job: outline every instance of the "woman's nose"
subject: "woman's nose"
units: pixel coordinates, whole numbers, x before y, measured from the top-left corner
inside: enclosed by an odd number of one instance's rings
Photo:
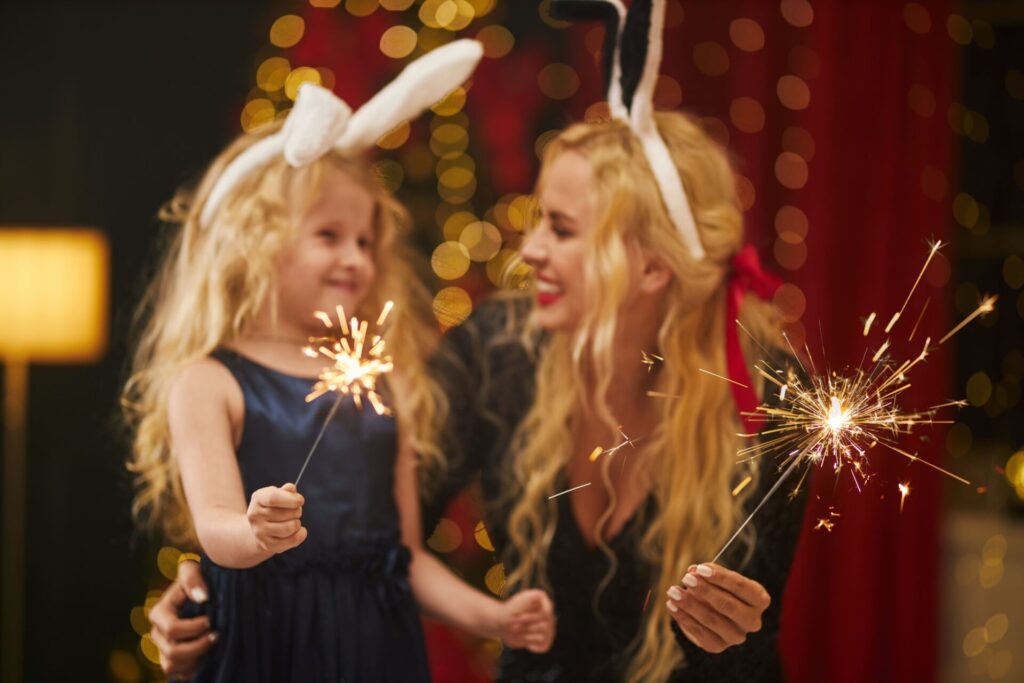
[[[543,264],[547,256],[547,248],[542,236],[543,226],[538,226],[535,230],[528,234],[520,248],[520,253],[524,261],[535,268]]]

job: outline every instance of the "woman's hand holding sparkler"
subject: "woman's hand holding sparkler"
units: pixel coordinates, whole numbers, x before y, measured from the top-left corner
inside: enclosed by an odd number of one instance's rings
[[[554,639],[556,628],[553,603],[544,591],[537,589],[528,589],[516,594],[501,604],[497,618],[497,636],[509,647],[515,649],[524,648],[535,653],[542,653],[550,649]]]
[[[690,567],[682,580],[682,586],[672,586],[668,591],[668,600],[666,604],[673,619],[688,639],[703,650],[713,653],[719,653],[746,640],[747,635],[761,630],[763,613],[771,603],[771,597],[762,585],[739,574],[715,564],[703,564]]]
[[[264,552],[281,553],[299,545],[306,539],[308,532],[301,522],[304,498],[297,490],[294,484],[289,483],[281,487],[264,487],[253,493],[246,515],[258,547]]]

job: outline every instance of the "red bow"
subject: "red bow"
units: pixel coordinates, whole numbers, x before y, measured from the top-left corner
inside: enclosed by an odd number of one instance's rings
[[[740,417],[748,434],[757,430],[748,414],[754,412],[759,404],[740,344],[736,322],[743,299],[747,292],[752,292],[760,298],[766,300],[771,298],[782,284],[781,280],[772,274],[763,270],[756,250],[748,244],[735,254],[731,263],[731,270],[728,281],[726,320],[726,354],[728,377],[737,384],[730,384]]]

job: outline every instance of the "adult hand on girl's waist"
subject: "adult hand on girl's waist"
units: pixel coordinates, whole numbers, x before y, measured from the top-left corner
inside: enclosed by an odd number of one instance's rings
[[[205,616],[183,619],[179,613],[188,598],[199,604],[207,601],[208,590],[202,576],[198,562],[187,560],[179,564],[177,577],[151,609],[148,616],[151,626],[150,636],[160,652],[160,666],[169,678],[190,678],[195,672],[202,657],[216,640],[217,634],[211,631],[209,619]]]

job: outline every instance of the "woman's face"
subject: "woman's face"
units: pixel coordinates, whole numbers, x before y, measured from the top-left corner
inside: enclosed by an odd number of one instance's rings
[[[582,278],[586,240],[593,229],[594,211],[591,200],[592,167],[588,160],[577,152],[567,151],[556,157],[546,169],[543,186],[539,188],[540,220],[524,242],[520,250],[523,259],[534,269],[536,305],[534,311],[535,322],[543,329],[554,331],[576,329],[587,306],[586,287]]]
[[[278,299],[281,312],[289,321],[317,327],[312,315],[315,310],[334,311],[335,306],[341,305],[349,315],[353,315],[373,284],[376,272],[374,257],[374,200],[367,191],[342,170],[330,166],[323,179],[323,190],[301,217],[294,241],[283,249],[278,262]]]

